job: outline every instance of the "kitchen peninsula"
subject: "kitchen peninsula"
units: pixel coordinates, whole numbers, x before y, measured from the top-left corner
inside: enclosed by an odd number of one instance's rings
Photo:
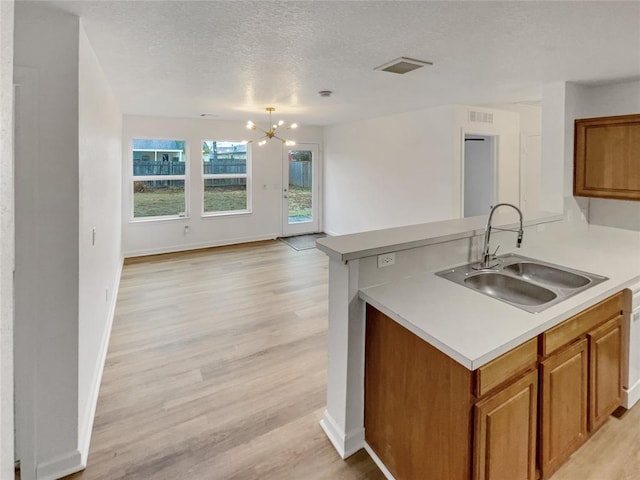
[[[339,453],[345,458],[361,448],[366,448],[389,479],[394,471],[398,480],[406,478],[405,470],[382,460],[386,453],[378,438],[377,451],[365,433],[365,337],[378,348],[377,340],[366,335],[365,316],[389,319],[373,323],[406,337],[411,345],[424,344],[430,355],[469,379],[462,378],[461,383],[470,395],[457,406],[470,414],[474,401],[482,398],[482,391],[472,392],[471,380],[505,353],[511,364],[513,358],[537,359],[537,339],[556,326],[603,301],[614,313],[628,310],[626,289],[640,279],[640,233],[590,225],[583,220],[565,221],[562,215],[542,214],[525,214],[525,232],[523,245],[518,254],[539,260],[608,277],[607,281],[590,288],[537,314],[529,313],[436,276],[438,270],[478,260],[486,216],[410,226],[323,239],[317,245],[330,256],[329,305],[329,338],[327,408],[321,424]],[[493,249],[500,244],[502,254],[515,249],[515,239],[511,233],[499,232],[492,240]],[[494,218],[494,226],[513,229],[515,218],[506,213]],[[450,478],[470,478],[473,450],[470,446],[465,454],[469,465]],[[521,391],[537,395],[532,389],[538,380],[526,376],[517,382]],[[438,443],[459,441],[444,429],[432,433]],[[393,253],[390,266],[378,268],[378,255]],[[601,324],[595,320],[594,329],[583,334],[593,335]],[[470,425],[463,425],[458,429],[471,435]],[[623,331],[621,326],[617,331],[621,340]],[[382,338],[394,335],[388,332]]]

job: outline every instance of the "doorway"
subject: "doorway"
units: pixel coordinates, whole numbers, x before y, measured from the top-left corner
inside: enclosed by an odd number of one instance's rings
[[[282,236],[288,236],[318,232],[319,228],[318,173],[318,144],[297,144],[296,146],[285,149],[283,160],[283,209]]]
[[[492,205],[496,204],[497,192],[497,185],[496,150],[497,137],[485,135],[465,134],[463,152],[463,216],[468,217],[488,214]]]

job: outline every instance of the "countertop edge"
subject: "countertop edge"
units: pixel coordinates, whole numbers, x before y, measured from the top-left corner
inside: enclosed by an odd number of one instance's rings
[[[342,262],[403,250],[421,247],[481,235],[484,231],[484,226],[488,215],[463,219],[456,219],[370,231],[366,232],[321,238],[316,241],[316,247],[332,258]],[[563,220],[564,216],[558,213],[540,212],[523,222],[526,227]],[[496,217],[493,223],[495,227],[504,228],[514,228],[519,225],[512,220],[506,221]],[[416,236],[416,230],[429,229],[448,231],[442,234]],[[382,241],[385,236],[407,236],[409,240],[398,242],[386,242]],[[352,248],[344,245],[355,240],[371,246],[360,249]],[[470,226],[453,226],[460,223],[466,223]],[[372,240],[379,237],[380,241]]]

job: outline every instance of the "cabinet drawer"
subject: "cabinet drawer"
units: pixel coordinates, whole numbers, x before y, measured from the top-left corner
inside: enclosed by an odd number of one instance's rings
[[[542,355],[547,356],[562,347],[570,343],[605,321],[619,314],[624,308],[624,297],[622,291],[606,299],[575,316],[552,328],[541,334],[541,347]]]
[[[475,393],[477,397],[481,397],[503,383],[513,378],[518,374],[535,367],[537,360],[537,339],[534,338],[517,347],[497,358],[485,365],[477,369],[475,379]]]

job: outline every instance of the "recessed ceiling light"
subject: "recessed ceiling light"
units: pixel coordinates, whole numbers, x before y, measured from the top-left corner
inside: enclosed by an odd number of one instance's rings
[[[430,66],[434,63],[426,61],[418,60],[406,57],[400,57],[392,61],[379,66],[374,69],[378,71],[383,71],[400,74],[405,74],[414,70],[421,68],[425,66]]]
[[[324,97],[329,97],[331,96],[333,92],[329,90],[320,90],[322,91],[318,91],[319,96]]]

